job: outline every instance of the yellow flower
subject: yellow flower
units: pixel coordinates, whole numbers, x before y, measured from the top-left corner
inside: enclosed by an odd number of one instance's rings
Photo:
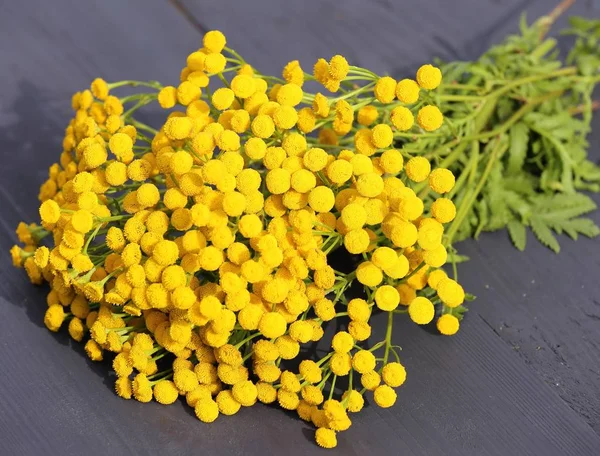
[[[302,132],[306,134],[312,132],[316,125],[316,118],[314,113],[312,109],[307,107],[304,107],[298,111],[298,115],[297,128]]]
[[[37,248],[34,255],[34,259],[35,263],[38,267],[43,269],[47,266],[49,259],[50,253],[48,248],[44,246],[42,246]]]
[[[321,94],[322,93],[317,93],[314,98],[312,108],[316,116],[323,118],[327,117],[329,115],[330,107],[328,98]]]
[[[404,79],[399,81],[395,89],[395,94],[398,100],[403,103],[408,104],[413,104],[418,101],[420,88],[418,84],[414,80],[410,79]]]
[[[404,382],[406,378],[406,371],[403,365],[398,362],[390,362],[383,367],[382,372],[382,377],[384,382],[389,386],[395,388],[401,386]]]
[[[201,89],[197,86],[191,82],[187,81],[183,81],[177,88],[177,101],[182,105],[187,106],[200,98],[201,94]],[[220,63],[215,62],[215,66]],[[208,64],[208,58],[206,63]]]
[[[452,308],[457,307],[463,303],[465,298],[465,294],[464,290],[461,285],[454,280],[447,278],[441,280],[438,284],[437,291],[438,295],[442,301],[445,305]]]
[[[361,228],[350,230],[344,237],[344,245],[347,251],[352,254],[359,254],[367,251],[370,243],[369,235],[367,231]]]
[[[218,405],[214,400],[210,399],[202,399],[197,401],[194,409],[195,413],[199,420],[203,422],[208,423],[214,422],[217,418],[219,414],[219,409]]]
[[[255,404],[259,396],[259,391],[256,385],[250,381],[246,380],[237,383],[233,386],[232,391],[233,398],[243,406],[247,407]]]
[[[211,101],[214,107],[219,110],[224,110],[229,108],[233,102],[235,97],[235,93],[231,89],[224,87],[226,88],[220,88],[215,91],[212,95]]]
[[[443,226],[434,219],[428,218],[422,220],[419,226],[418,233],[418,243],[421,248],[425,250],[432,250],[441,246],[443,231]]]
[[[356,182],[356,188],[360,194],[365,197],[374,198],[378,196],[383,192],[384,188],[384,184],[383,180],[380,176],[375,173],[369,172],[360,175]]]
[[[421,128],[428,132],[432,132],[440,128],[443,122],[443,116],[440,110],[436,106],[428,105],[420,109],[417,115],[417,122]]]
[[[321,427],[316,430],[315,435],[315,440],[320,447],[325,448],[333,448],[337,446],[337,439],[335,431],[322,427]]]
[[[284,389],[279,389],[277,393],[277,399],[279,404],[283,409],[288,410],[294,410],[299,406],[300,400],[297,393],[290,392]]]
[[[437,328],[440,333],[444,335],[454,335],[459,329],[460,324],[459,320],[454,316],[449,314],[445,314],[438,318],[436,324]]]
[[[117,133],[112,135],[109,141],[109,146],[110,150],[120,161],[127,162],[131,161],[132,157],[131,157],[133,145],[133,141],[127,134],[123,133]]]
[[[95,97],[100,100],[105,100],[109,93],[109,88],[107,84],[102,78],[97,78],[92,81],[90,89],[94,96]]]
[[[416,75],[417,82],[420,87],[428,90],[432,90],[436,88],[440,85],[442,79],[442,75],[440,69],[428,64],[429,65],[424,65],[419,68]]]
[[[424,297],[420,296],[413,299],[410,304],[408,308],[408,312],[411,320],[418,324],[422,325],[427,324],[433,319],[435,311],[434,307],[431,301]]]
[[[296,106],[302,101],[303,93],[302,89],[298,85],[289,83],[284,85],[278,90],[277,95],[277,101],[280,105],[285,106]]]
[[[275,344],[280,355],[282,359],[292,359],[296,357],[299,353],[300,347],[299,343],[293,340],[290,336],[287,335],[278,337],[275,341]]]
[[[138,204],[143,207],[151,207],[155,205],[159,202],[160,198],[160,194],[158,188],[154,184],[150,183],[143,183],[138,189],[136,193]]]
[[[357,120],[360,125],[365,126],[369,126],[374,123],[377,119],[379,114],[376,107],[372,105],[362,106],[358,111],[357,116]]]
[[[60,207],[55,201],[51,200],[45,200],[41,205],[39,210],[41,219],[43,222],[52,224],[57,222],[60,217]]]
[[[352,348],[354,344],[354,340],[350,334],[344,331],[340,331],[335,334],[332,340],[332,345],[331,345],[335,352],[340,353],[348,353]]]
[[[287,324],[285,320],[282,315],[276,312],[266,312],[261,318],[259,325],[259,331],[266,337],[270,339],[276,338],[285,334],[287,328]]]
[[[54,332],[59,330],[65,318],[65,315],[63,306],[59,304],[53,304],[48,307],[45,313],[44,319],[44,323],[48,329]]]
[[[257,399],[261,402],[265,404],[269,404],[274,402],[277,398],[277,391],[271,384],[263,382],[259,382],[256,384],[257,392]]]
[[[356,273],[357,280],[364,285],[370,287],[374,287],[380,284],[383,279],[383,274],[381,270],[370,261],[365,261],[360,264],[357,268]]]
[[[253,134],[258,138],[266,139],[272,136],[275,130],[275,125],[272,118],[269,115],[261,114],[256,116],[252,122],[251,127]]]
[[[443,168],[438,168],[433,170],[429,176],[429,185],[433,191],[441,194],[449,192],[454,186],[455,182],[455,178],[453,174],[450,170]]]
[[[379,79],[376,84],[374,90],[374,94],[378,101],[384,104],[388,104],[392,102],[394,98],[396,87],[396,81],[390,77],[386,76]]]
[[[385,311],[392,311],[396,309],[400,301],[400,297],[398,291],[393,287],[389,285],[384,285],[379,287],[378,287],[375,293],[375,302],[378,308]]]
[[[352,365],[355,371],[361,374],[374,370],[376,365],[376,361],[375,357],[371,351],[365,350],[358,350],[353,356],[352,361]]]
[[[218,53],[222,51],[226,44],[226,39],[225,35],[221,32],[217,30],[213,30],[206,33],[203,38],[203,45],[209,52],[214,53]]]
[[[391,387],[387,385],[379,385],[374,391],[374,400],[378,406],[384,408],[388,408],[392,406],[396,401],[397,395],[395,391]]]
[[[330,59],[329,66],[329,75],[334,79],[340,81],[344,79],[347,75],[349,70],[349,65],[347,61],[343,56],[339,55],[335,55]]]
[[[86,343],[84,348],[89,358],[93,361],[102,361],[103,358],[102,349],[95,340],[90,339]]]
[[[280,377],[280,382],[281,388],[294,393],[299,393],[301,389],[301,385],[296,375],[290,371],[283,371]]]
[[[414,117],[411,111],[407,108],[402,106],[398,106],[392,110],[391,115],[391,121],[394,126],[400,131],[407,131],[411,129],[414,124]]]
[[[350,162],[346,160],[341,159],[337,159],[330,164],[327,168],[327,176],[333,184],[341,185],[348,181],[352,177],[353,173],[353,168]]]
[[[406,165],[406,173],[409,178],[410,179],[415,182],[420,182],[424,181],[428,177],[431,170],[431,166],[429,162],[426,158],[417,156],[419,157],[414,157],[409,160]]]
[[[293,60],[286,64],[282,72],[282,76],[288,83],[292,83],[297,85],[301,87],[304,81],[304,73],[302,69],[298,60]]]
[[[254,79],[250,76],[246,75],[237,75],[232,79],[231,83],[231,87],[236,97],[243,99],[250,97],[255,91],[256,87],[254,83]]]
[[[227,415],[233,415],[239,411],[241,407],[241,405],[234,397],[231,390],[223,390],[218,393],[216,399],[217,404],[219,408],[220,413]]]
[[[285,169],[279,168],[268,171],[266,177],[265,182],[268,189],[272,194],[282,194],[289,190],[291,186],[291,176],[290,172]]]
[[[371,140],[374,146],[378,148],[387,148],[392,144],[393,140],[393,133],[389,125],[385,124],[380,124],[373,127]]]
[[[169,109],[175,106],[177,99],[177,89],[172,86],[166,86],[161,89],[158,94],[158,101],[161,107],[165,109]]]
[[[348,411],[354,413],[361,411],[364,405],[364,399],[362,395],[359,391],[355,390],[351,390],[345,392],[342,397],[345,402],[346,402]]]
[[[126,377],[118,377],[115,383],[115,390],[118,396],[124,399],[131,399],[133,392],[132,387],[132,383],[130,379]]]
[[[444,246],[440,244],[436,247],[432,249],[425,251],[423,255],[423,259],[426,264],[432,267],[437,268],[441,267],[446,263],[447,257],[447,252]]]
[[[152,253],[152,257],[158,264],[166,266],[174,264],[177,259],[179,254],[179,250],[177,245],[175,242],[167,240],[160,240],[154,247]]]
[[[373,370],[373,371],[366,372],[361,375],[361,385],[366,389],[372,391],[376,389],[380,385],[381,381],[381,377],[377,372]]]
[[[298,114],[294,107],[286,105],[277,107],[273,114],[273,120],[276,126],[281,129],[286,130],[290,129],[294,127],[298,120]]]
[[[190,370],[186,369],[180,369],[175,371],[173,375],[173,381],[178,390],[185,393],[192,391],[198,387],[198,380],[194,372]]]

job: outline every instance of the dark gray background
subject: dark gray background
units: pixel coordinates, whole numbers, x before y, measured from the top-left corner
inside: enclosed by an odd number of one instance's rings
[[[105,0],[96,2],[77,0],[0,1],[0,318],[0,455],[209,454],[305,454],[323,452],[314,445],[311,427],[279,409],[258,405],[205,426],[184,403],[167,407],[121,400],[113,392],[106,364],[90,364],[79,344],[71,344],[65,334],[53,335],[42,326],[45,292],[30,285],[22,271],[13,270],[7,251],[16,239],[13,232],[18,220],[37,220],[37,188],[46,176],[48,166],[59,157],[62,133],[68,120],[71,93],[85,87],[96,75],[109,79],[155,79],[174,84],[188,52],[200,46],[202,32],[217,27],[227,34],[230,45],[265,72],[276,72],[293,57],[308,66],[317,58],[343,52],[352,63],[399,76],[436,56],[447,59],[472,58],[516,29],[520,12],[527,9],[530,19],[549,11],[555,1],[491,0],[307,0],[303,1],[151,0]],[[599,240],[561,241],[563,250],[558,256],[531,241],[525,254],[513,250],[504,231],[459,245],[473,260],[460,268],[460,278],[468,290],[478,296],[456,338],[436,336],[403,320],[395,325],[394,342],[405,348],[401,354],[409,373],[395,407],[384,410],[371,406],[355,417],[352,429],[340,435],[338,448],[328,454],[484,455],[600,455],[600,285],[598,279]],[[600,18],[599,2],[579,0],[571,12]],[[600,116],[595,117],[591,156],[599,159]]]

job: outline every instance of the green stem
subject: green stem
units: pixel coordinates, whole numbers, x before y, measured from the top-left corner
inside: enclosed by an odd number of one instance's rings
[[[489,160],[477,186],[474,191],[470,194],[460,206],[456,217],[447,233],[447,245],[451,245],[454,236],[460,227],[462,223],[483,187],[500,153],[500,151],[504,143],[498,138],[497,143],[493,149]]]
[[[109,89],[112,89],[124,86],[139,87],[137,86],[153,88],[159,90],[163,88],[162,84],[157,81],[143,81],[129,80],[125,80],[107,84]]]
[[[332,399],[335,388],[336,381],[337,379],[337,375],[334,374],[333,378],[329,395],[328,399],[330,400]]]
[[[385,348],[383,361],[383,365],[386,365],[388,360],[390,348],[391,348],[391,342],[393,323],[393,318],[394,312],[388,312],[388,319],[385,340]]]

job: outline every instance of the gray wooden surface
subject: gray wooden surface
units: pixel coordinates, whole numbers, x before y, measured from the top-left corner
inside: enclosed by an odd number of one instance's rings
[[[96,75],[111,80],[140,78],[175,82],[187,52],[200,46],[201,32],[217,27],[226,33],[232,46],[258,67],[274,73],[293,56],[307,65],[316,58],[342,52],[355,63],[397,76],[436,55],[449,59],[471,58],[516,27],[519,11],[528,9],[531,17],[547,11],[555,2],[506,0],[408,1],[311,0],[306,2],[199,0],[106,0],[99,2],[68,0],[3,1],[0,5],[0,248],[0,366],[0,455],[150,454],[311,454],[321,452],[313,443],[313,432],[306,424],[276,408],[257,406],[209,425],[200,423],[184,403],[167,407],[121,400],[113,392],[106,365],[88,363],[79,344],[71,344],[65,334],[53,335],[43,327],[44,292],[29,285],[22,271],[14,270],[6,253],[15,240],[13,230],[19,220],[36,218],[37,187],[60,151],[61,135],[69,115],[70,93],[86,86]],[[524,255],[512,249],[505,233],[494,233],[460,246],[473,260],[460,269],[461,280],[477,297],[458,337],[438,337],[404,321],[394,331],[394,342],[401,345],[409,376],[395,408],[384,410],[371,406],[355,417],[353,428],[340,436],[339,447],[328,454],[479,455],[600,455],[600,286],[597,277],[600,249],[599,240],[563,241],[563,252],[557,256],[532,242]],[[600,4],[579,0],[573,12],[599,18]],[[591,155],[600,159],[600,117],[596,119]]]

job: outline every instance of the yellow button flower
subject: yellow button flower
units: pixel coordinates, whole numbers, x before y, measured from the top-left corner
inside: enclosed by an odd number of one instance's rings
[[[429,162],[426,158],[422,157],[413,157],[407,162],[406,167],[406,173],[409,178],[410,179],[415,182],[420,182],[424,181],[428,177],[431,170],[431,166]]]
[[[438,285],[437,290],[438,295],[442,301],[445,305],[452,308],[456,307],[460,305],[464,302],[465,296],[464,288],[454,280],[447,278],[440,280]]]
[[[439,68],[433,66],[429,64],[420,67],[417,72],[416,77],[418,83],[420,87],[428,90],[432,90],[436,88],[440,85],[442,78],[442,74]]]
[[[420,109],[417,115],[417,122],[421,128],[428,132],[434,131],[441,127],[443,120],[443,116],[440,110],[436,106],[428,105]]]
[[[424,297],[419,296],[413,299],[410,304],[408,308],[409,315],[412,321],[416,323],[421,325],[428,324],[433,319],[435,311],[434,307],[431,301]]]
[[[399,81],[395,89],[395,94],[398,100],[403,103],[408,104],[413,104],[418,101],[420,88],[418,84],[414,80],[410,79],[404,79]]]
[[[374,94],[378,101],[385,104],[390,104],[393,100],[395,95],[396,85],[396,80],[390,77],[386,76],[379,79],[376,84],[374,90]]]
[[[402,106],[398,106],[392,110],[391,115],[391,121],[394,126],[401,132],[410,130],[414,124],[414,117],[411,111],[407,108]]]

